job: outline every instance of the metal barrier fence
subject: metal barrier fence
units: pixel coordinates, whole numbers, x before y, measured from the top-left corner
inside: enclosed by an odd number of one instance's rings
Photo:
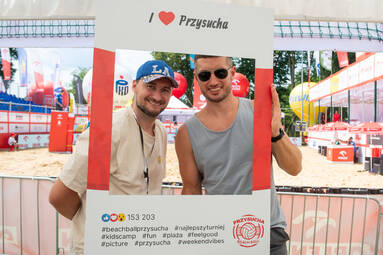
[[[27,104],[11,102],[0,101],[0,110],[15,111],[26,112],[45,113],[50,113],[52,109],[52,107],[45,105],[44,106],[32,104]]]
[[[286,217],[288,226],[286,230],[290,236],[288,244],[289,254],[298,255],[315,254],[319,255],[348,254],[352,255],[361,254],[383,255],[383,218],[382,205],[377,198],[367,195],[335,195],[279,192],[278,196]],[[70,235],[70,221],[58,214],[48,201],[48,193],[56,178],[41,177],[9,176],[1,175],[1,208],[0,215],[1,219],[0,254],[19,254],[23,255],[58,254],[63,255],[69,253]],[[165,184],[162,189],[162,195],[177,195],[181,193],[182,186],[171,184]]]
[[[55,179],[46,177],[3,176],[0,176],[1,180],[1,212],[0,210],[1,223],[0,254],[7,254],[33,255],[42,254],[57,254],[58,240],[58,217],[53,207],[49,205],[48,198],[49,191]]]
[[[383,199],[382,195],[373,197],[369,195],[345,195],[323,194],[291,193],[281,193],[277,194],[286,217],[288,226],[286,230],[290,236],[290,240],[288,243],[289,254],[297,255],[320,254],[383,254],[383,217],[382,204],[377,198]]]
[[[43,113],[47,113],[45,114],[51,113],[51,111],[55,110],[55,107],[46,105],[39,105],[30,103],[26,104],[20,103],[1,101],[0,99],[0,110],[6,111],[21,112]],[[76,104],[73,109],[72,108],[74,114],[83,116],[87,116],[88,114],[88,105],[84,104]]]

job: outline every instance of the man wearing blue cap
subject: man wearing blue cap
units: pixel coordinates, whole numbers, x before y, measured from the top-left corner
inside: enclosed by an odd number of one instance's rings
[[[56,110],[61,111],[64,109],[63,100],[63,96],[64,92],[61,88],[55,98],[55,102]]]
[[[123,110],[113,114],[110,168],[110,194],[117,194],[142,195],[149,194],[161,194],[162,181],[165,176],[165,160],[167,145],[167,132],[157,117],[167,106],[171,96],[172,88],[179,86],[174,79],[174,72],[164,61],[152,60],[143,64],[138,70],[133,86],[134,97],[132,105]],[[88,158],[89,128],[81,136],[76,145],[75,153],[65,165],[51,191],[49,197],[50,202],[60,214],[72,220],[72,238],[70,254],[84,254],[85,200],[87,178]]]

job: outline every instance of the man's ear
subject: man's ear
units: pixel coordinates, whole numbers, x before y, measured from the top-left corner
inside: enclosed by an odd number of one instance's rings
[[[134,94],[136,89],[137,83],[137,81],[135,80],[133,80],[132,89],[132,90]]]
[[[236,72],[236,66],[233,66],[231,69],[231,74],[233,78]]]

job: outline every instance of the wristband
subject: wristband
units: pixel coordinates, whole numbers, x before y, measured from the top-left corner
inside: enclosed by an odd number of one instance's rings
[[[282,128],[279,129],[280,133],[279,135],[275,137],[271,137],[271,141],[274,142],[276,142],[280,140],[285,134]]]

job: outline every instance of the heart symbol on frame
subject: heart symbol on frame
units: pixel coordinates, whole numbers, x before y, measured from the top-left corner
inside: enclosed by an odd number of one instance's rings
[[[159,18],[163,24],[167,25],[171,23],[175,18],[175,16],[173,12],[168,12],[162,11],[158,14]]]

